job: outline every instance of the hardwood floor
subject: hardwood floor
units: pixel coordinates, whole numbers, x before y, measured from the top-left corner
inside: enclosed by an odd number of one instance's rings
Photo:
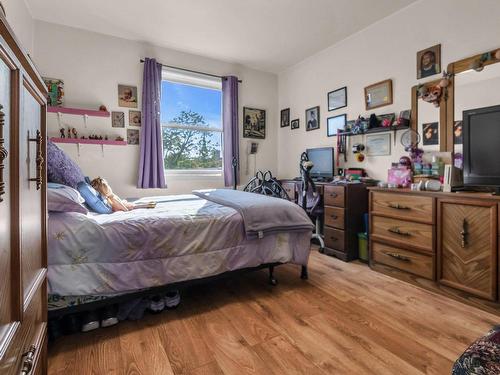
[[[499,320],[496,316],[370,270],[367,266],[357,263],[345,263],[313,251],[309,267],[309,281],[299,279],[300,267],[290,265],[278,267],[274,272],[280,283],[275,288],[267,284],[268,272],[262,271],[191,288],[183,293],[181,305],[175,310],[147,316],[142,320],[122,322],[116,326],[87,333],[63,337],[49,346],[49,374],[259,374],[449,374],[453,363],[471,342],[488,331]]]

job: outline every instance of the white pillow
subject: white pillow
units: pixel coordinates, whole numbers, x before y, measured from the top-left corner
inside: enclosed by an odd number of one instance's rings
[[[84,205],[85,201],[78,191],[68,186],[60,184],[54,183],[48,183],[47,195],[48,203],[48,210],[55,212],[75,212],[84,214],[88,214],[88,210]]]

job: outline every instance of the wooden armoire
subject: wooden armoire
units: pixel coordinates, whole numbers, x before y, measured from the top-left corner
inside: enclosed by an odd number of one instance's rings
[[[46,90],[43,82],[29,56],[24,52],[0,10],[0,278],[0,374],[46,374],[46,334],[47,308],[46,304],[47,248],[46,227],[47,223],[45,154],[46,124]]]

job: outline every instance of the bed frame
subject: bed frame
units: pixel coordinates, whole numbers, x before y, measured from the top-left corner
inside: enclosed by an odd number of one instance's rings
[[[181,290],[191,286],[201,284],[234,276],[268,268],[269,270],[269,284],[275,286],[279,283],[274,276],[274,268],[287,263],[269,263],[258,266],[240,269],[232,271],[228,271],[221,274],[198,279],[188,280],[150,288],[113,297],[111,297],[101,300],[82,304],[48,311],[48,319],[58,319],[66,315],[92,311],[112,305],[129,301],[138,298],[151,297],[158,294],[165,293],[172,290]],[[301,266],[301,272],[300,277],[304,280],[308,279],[308,270],[307,266]]]

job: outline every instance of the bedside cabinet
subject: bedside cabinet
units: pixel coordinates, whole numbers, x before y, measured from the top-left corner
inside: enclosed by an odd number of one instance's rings
[[[323,196],[324,198],[324,229],[325,253],[329,255],[333,255],[345,261],[350,261],[358,258],[358,243],[357,234],[364,231],[364,215],[368,210],[368,194],[365,184],[353,184],[341,185],[325,184]]]

